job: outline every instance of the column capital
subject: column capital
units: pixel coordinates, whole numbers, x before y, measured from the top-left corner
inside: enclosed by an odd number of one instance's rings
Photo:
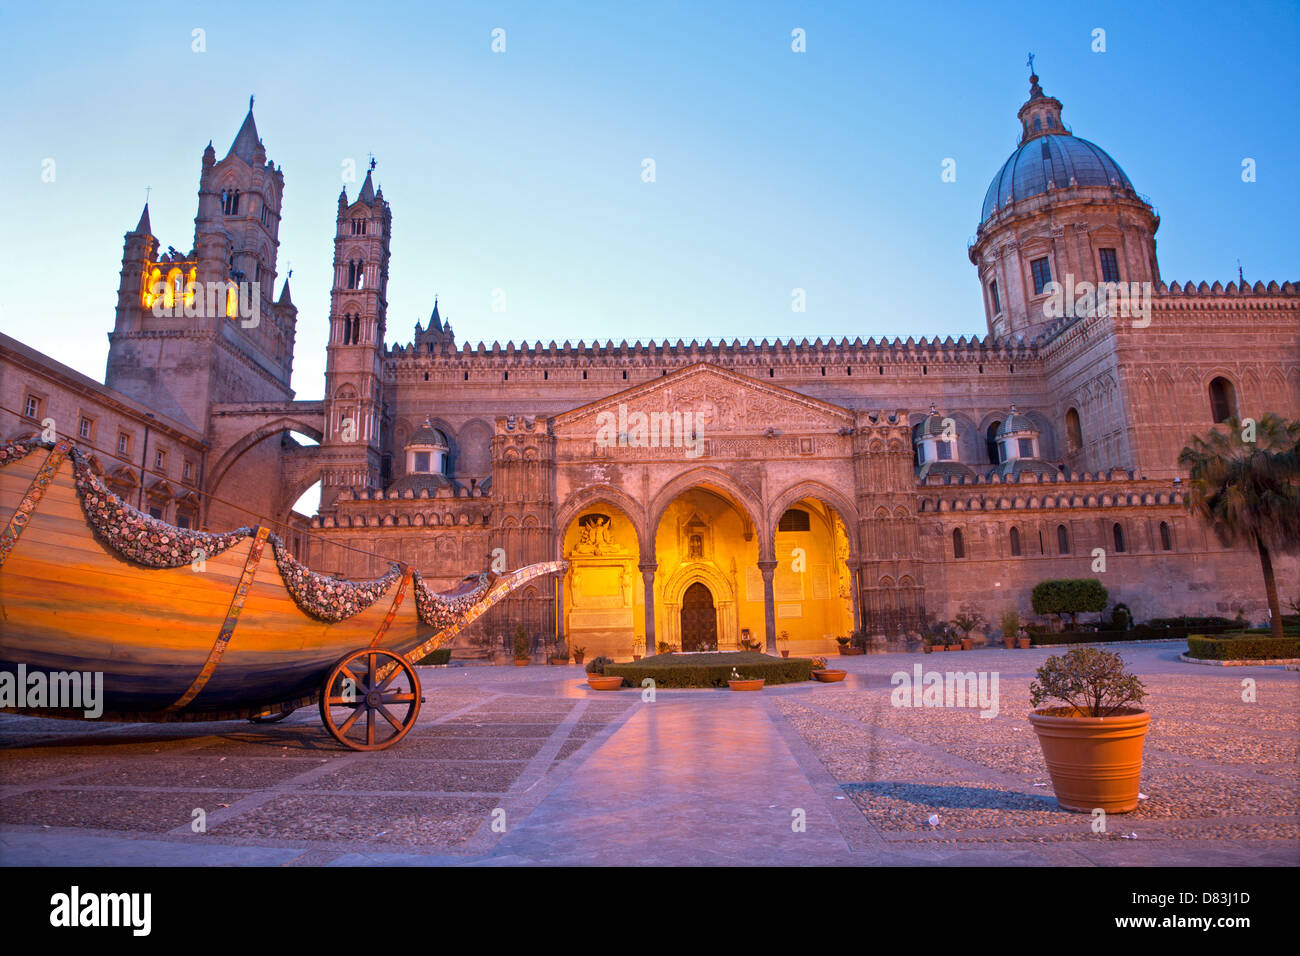
[[[757,566],[763,574],[765,578],[771,576],[780,563],[776,560],[761,560],[757,562]]]
[[[647,564],[639,564],[638,567],[643,574],[652,574],[656,572],[658,567],[657,563],[651,563]]]

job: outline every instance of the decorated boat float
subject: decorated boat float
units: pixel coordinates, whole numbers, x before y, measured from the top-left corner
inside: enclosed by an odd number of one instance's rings
[[[283,541],[263,526],[213,533],[178,528],[135,509],[109,490],[72,441],[43,442],[34,438],[0,445],[0,677],[24,674],[102,674],[101,720],[137,721],[278,720],[300,707],[317,704],[326,730],[353,750],[380,750],[400,740],[415,723],[423,697],[415,664],[443,645],[510,592],[532,580],[564,571],[564,561],[535,564],[510,573],[469,575],[451,592],[434,593],[416,570],[399,563],[375,581],[351,582],[317,573],[295,560]],[[0,711],[85,719],[84,711],[62,707],[20,706],[7,701]]]

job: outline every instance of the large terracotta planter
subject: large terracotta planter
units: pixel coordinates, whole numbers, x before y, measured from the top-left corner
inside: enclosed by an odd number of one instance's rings
[[[838,669],[824,669],[820,670],[812,670],[813,677],[819,681],[828,683],[839,682],[845,679],[847,671]]]
[[[766,679],[754,679],[729,680],[728,683],[732,691],[757,691],[762,689]]]
[[[1014,649],[1016,645],[1016,638],[1012,637],[1004,637],[1003,642],[1006,649]]]
[[[864,654],[865,652],[863,648],[849,646],[841,648],[840,653],[843,656],[859,656]]]
[[[1029,649],[1031,645],[1031,639],[1028,637],[1020,637],[1018,640],[1018,645],[1019,649]]]
[[[968,650],[972,649],[973,645],[972,639],[966,638],[961,641],[961,650]]]
[[[1150,724],[1150,713],[1129,708],[1118,714],[1101,718],[1069,716],[1073,711],[1068,708],[1049,708],[1029,714],[1029,718],[1039,740],[1059,804],[1066,809],[1087,813],[1099,808],[1109,813],[1127,813],[1137,807],[1144,740]]]
[[[950,652],[959,651],[963,649],[962,644],[958,643],[946,645],[946,650]]]
[[[573,662],[578,665],[584,665],[584,654],[573,654]]]
[[[530,663],[530,659],[526,658],[515,658],[514,661],[515,666],[528,666]]]
[[[590,674],[587,679],[590,687],[594,690],[616,690],[622,687],[623,678],[618,676],[607,676]]]

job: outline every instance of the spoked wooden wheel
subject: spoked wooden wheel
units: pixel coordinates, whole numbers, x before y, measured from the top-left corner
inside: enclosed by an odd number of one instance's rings
[[[360,751],[381,750],[397,742],[414,726],[421,705],[421,688],[416,670],[402,657],[382,648],[367,648],[347,654],[333,666],[324,684],[320,701],[321,720],[332,737],[349,748]]]

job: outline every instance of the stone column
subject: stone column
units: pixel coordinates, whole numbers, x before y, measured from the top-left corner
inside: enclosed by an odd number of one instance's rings
[[[850,568],[853,619],[854,631],[862,630],[862,620],[860,602],[860,583],[861,579],[860,570],[856,568]]]
[[[645,631],[646,649],[645,656],[649,657],[656,654],[655,614],[654,580],[657,569],[657,564],[640,564],[639,568],[642,572],[644,584],[644,595]]]
[[[774,592],[773,585],[774,573],[778,563],[775,559],[768,561],[759,561],[757,565],[762,575],[764,590],[764,607],[766,639],[765,644],[767,653],[777,656],[776,635],[776,623],[774,609]]]

